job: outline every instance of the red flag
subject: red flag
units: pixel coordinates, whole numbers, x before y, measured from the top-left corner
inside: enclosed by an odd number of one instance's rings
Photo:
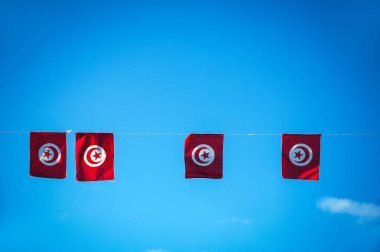
[[[60,178],[58,179],[66,178],[66,133],[40,132],[30,132],[30,176],[49,178]]]
[[[76,133],[76,180],[81,181],[114,180],[114,139],[112,133]]]
[[[303,134],[282,134],[282,174],[283,178],[293,179],[314,180],[319,180],[320,152],[320,143],[321,135],[319,134],[301,135]]]
[[[185,141],[185,178],[211,178],[218,179],[223,177],[223,144],[224,134],[190,134]]]

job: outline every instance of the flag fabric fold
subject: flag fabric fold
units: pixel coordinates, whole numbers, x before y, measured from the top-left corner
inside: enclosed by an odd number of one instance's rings
[[[224,134],[190,134],[185,141],[185,178],[208,178],[219,179],[223,177],[223,146]]]
[[[321,134],[282,134],[282,174],[283,178],[290,179],[313,180],[319,180],[320,156],[320,146]]]
[[[110,180],[114,180],[114,138],[112,133],[76,133],[76,179],[79,181],[89,181]]]
[[[67,148],[66,137],[66,133],[48,132],[30,132],[30,175],[35,177],[52,178],[61,179],[66,178],[66,152]]]

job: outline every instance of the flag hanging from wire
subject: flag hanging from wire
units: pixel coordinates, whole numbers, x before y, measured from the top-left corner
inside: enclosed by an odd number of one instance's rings
[[[311,134],[307,135],[297,134],[282,134],[282,174],[283,178],[290,179],[315,180],[319,180],[320,154],[320,144],[321,134]]]
[[[185,141],[185,178],[208,178],[219,179],[223,177],[223,146],[224,134],[190,134]]]
[[[114,180],[114,138],[112,133],[76,133],[76,179],[79,181],[87,181],[110,180]]]
[[[44,132],[30,132],[30,175],[36,177],[50,178],[54,178],[61,179],[66,178],[66,151],[67,147],[66,140],[66,133]]]

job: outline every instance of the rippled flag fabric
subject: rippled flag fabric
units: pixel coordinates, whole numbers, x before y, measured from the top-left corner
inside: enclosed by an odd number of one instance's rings
[[[114,180],[114,138],[112,133],[76,133],[76,179],[79,181],[89,181],[110,180]]]
[[[66,178],[66,152],[67,148],[66,139],[66,133],[46,132],[30,132],[30,175],[35,177],[52,178],[61,179]]]
[[[321,134],[282,134],[282,174],[283,178],[290,179],[315,180],[319,180],[320,156],[320,146]]]
[[[185,178],[208,178],[219,179],[223,177],[223,146],[224,134],[190,134],[185,141]]]

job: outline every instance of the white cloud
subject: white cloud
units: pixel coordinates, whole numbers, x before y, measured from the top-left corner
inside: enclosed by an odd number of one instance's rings
[[[146,252],[167,252],[169,251],[159,248],[154,248],[150,249],[147,249]]]
[[[66,211],[62,212],[59,216],[59,220],[63,221],[67,219],[69,217],[70,213],[69,211]]]
[[[343,199],[331,197],[325,197],[317,201],[317,207],[322,210],[329,213],[336,214],[348,214],[360,218],[360,220],[374,220],[380,218],[380,206],[375,204],[358,202],[348,199]]]
[[[251,225],[251,220],[246,218],[242,218],[232,217],[233,218],[229,218],[217,221],[218,226],[219,225],[232,224],[234,224]]]

